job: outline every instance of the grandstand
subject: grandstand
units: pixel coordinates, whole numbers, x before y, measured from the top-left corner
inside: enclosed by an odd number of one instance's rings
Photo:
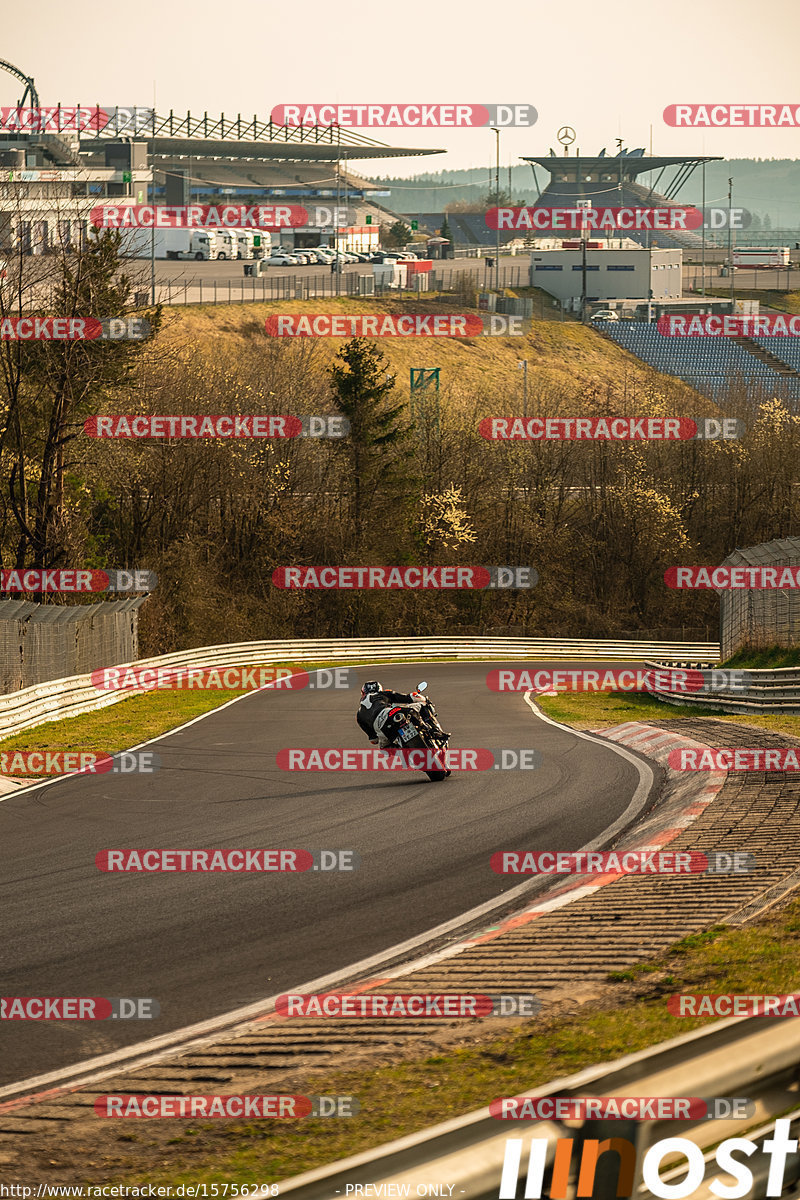
[[[170,204],[212,200],[228,195],[241,203],[279,197],[301,203],[305,199],[330,198],[347,193],[348,203],[369,202],[371,193],[380,193],[380,187],[353,172],[351,162],[440,153],[444,150],[389,146],[350,129],[335,126],[306,129],[250,119],[201,116],[178,116],[171,110],[167,116],[155,115],[152,132],[137,136],[137,149],[144,154],[153,173],[154,199]],[[87,167],[98,167],[124,154],[127,139],[103,131],[80,138],[80,156]],[[381,205],[373,206],[376,214],[387,213]]]
[[[21,243],[27,253],[45,253],[58,245],[84,244],[88,233],[87,209],[91,203],[113,198],[117,202],[183,204],[229,198],[238,203],[258,203],[274,197],[301,204],[326,199],[355,209],[356,228],[365,225],[368,214],[374,227],[395,222],[397,216],[377,201],[387,193],[352,170],[351,162],[445,153],[438,149],[390,146],[352,130],[335,126],[307,128],[284,126],[251,118],[201,115],[161,115],[151,112],[146,127],[131,135],[119,133],[116,117],[101,131],[70,132],[57,118],[57,132],[30,132],[16,128],[0,129],[0,165],[5,171],[0,187],[0,249]],[[25,83],[33,109],[41,106],[33,79],[3,59],[0,68]],[[61,114],[61,105],[50,111]]]
[[[407,221],[414,219],[418,221],[420,230],[428,230],[432,232],[441,228],[446,218],[450,229],[453,243],[460,246],[479,247],[494,251],[498,233],[486,227],[485,211],[475,213],[461,212],[403,212],[403,219]],[[516,232],[502,231],[500,235],[501,246],[513,241],[519,241],[520,235]]]
[[[676,196],[697,167],[706,162],[721,160],[721,156],[645,156],[643,147],[631,151],[621,148],[615,156],[607,156],[604,149],[597,156],[557,156],[552,149],[547,157],[522,156],[522,161],[531,164],[538,198],[527,206],[533,208],[575,208],[578,201],[589,201],[593,207],[668,207],[677,203]],[[481,212],[450,212],[446,214],[455,244],[492,248],[496,245],[497,233],[486,227],[485,214]],[[691,230],[650,233],[625,230],[627,236],[641,246],[669,249],[699,249],[702,244],[701,235]],[[405,219],[418,219],[421,228],[440,228],[445,216],[443,212],[417,212],[403,213]],[[521,238],[518,231],[501,230],[500,235],[501,244]],[[537,165],[550,174],[550,180],[542,191],[536,172]],[[657,173],[653,184],[639,183],[639,176]],[[670,168],[677,168],[670,178],[665,177]]]
[[[796,338],[788,336],[758,336],[749,339],[773,357],[800,374],[800,341]]]
[[[531,167],[539,196],[531,208],[575,208],[579,201],[589,201],[592,207],[666,207],[675,204],[677,193],[698,166],[706,162],[720,160],[721,156],[646,156],[642,147],[629,151],[621,148],[616,156],[607,156],[604,149],[597,156],[556,156],[552,149],[549,156],[523,158]],[[632,232],[627,234],[643,245],[657,245],[662,248],[699,248],[703,240],[698,233],[686,230],[656,233]],[[536,173],[537,164],[550,174],[550,179],[542,192]],[[650,185],[637,182],[640,175],[657,172],[656,180]],[[665,174],[672,167],[677,168],[674,174],[663,186],[663,191],[656,190]]]
[[[715,401],[724,398],[729,389],[739,386],[751,398],[774,396],[787,399],[800,399],[800,355],[795,364],[787,363],[785,371],[780,371],[748,349],[747,343],[754,342],[754,348],[762,344],[776,357],[772,342],[790,343],[793,339],[777,337],[737,339],[710,337],[670,337],[660,334],[655,324],[635,321],[615,321],[595,320],[591,326],[660,372],[678,377]]]

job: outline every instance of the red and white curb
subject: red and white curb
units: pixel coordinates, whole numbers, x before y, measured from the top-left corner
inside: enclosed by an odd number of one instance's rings
[[[670,796],[659,805],[655,813],[642,821],[614,847],[615,851],[637,850],[650,853],[660,851],[683,833],[717,796],[727,777],[726,771],[711,771],[700,776],[689,774],[682,780],[670,780]],[[479,935],[468,940],[458,948],[487,942],[507,932],[592,894],[626,875],[621,872],[610,872],[602,875],[580,876],[561,886],[556,885],[533,904]],[[705,745],[649,725],[636,722],[629,722],[618,726],[587,732],[628,747],[655,760],[668,769],[668,757],[671,750],[678,748],[705,750]]]

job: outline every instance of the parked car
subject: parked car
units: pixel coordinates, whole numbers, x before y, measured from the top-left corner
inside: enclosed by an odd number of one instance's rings
[[[314,247],[312,251],[316,254],[318,261],[328,264],[334,259],[335,253],[331,247]]]
[[[299,251],[294,249],[291,257],[295,258],[298,264],[303,265],[308,265],[311,260],[305,251]]]
[[[298,265],[298,261],[295,256],[277,250],[273,250],[270,255],[263,260],[265,265]]]
[[[361,263],[365,263],[370,261],[370,257],[368,254],[360,252],[352,252],[352,256],[354,260]]]
[[[591,318],[592,321],[598,320],[619,321],[619,316],[615,311],[608,309],[604,310],[599,310],[594,313]]]
[[[369,261],[374,263],[395,262],[399,261],[399,254],[396,252],[382,251],[378,251],[371,255]]]

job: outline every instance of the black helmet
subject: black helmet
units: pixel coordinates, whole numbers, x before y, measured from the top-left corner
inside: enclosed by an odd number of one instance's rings
[[[382,685],[379,681],[368,681],[363,684],[361,691],[361,698],[363,699],[368,695],[379,693],[383,690]]]

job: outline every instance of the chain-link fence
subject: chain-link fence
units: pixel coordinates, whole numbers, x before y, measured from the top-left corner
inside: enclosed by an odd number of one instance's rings
[[[138,596],[116,601],[106,601],[82,605],[44,605],[13,599],[0,600],[0,693],[10,693],[35,684],[90,672],[97,668],[136,660],[138,656],[138,609],[147,597]]]
[[[722,661],[726,661],[741,647],[767,648],[773,646],[790,647],[800,644],[800,592],[792,589],[766,589],[723,590],[720,595],[720,637]],[[722,566],[800,566],[800,538],[793,537],[736,550],[724,559]]]
[[[263,274],[224,279],[194,276],[183,279],[155,281],[155,301],[166,305],[209,304],[227,304],[323,298],[400,295],[399,288],[382,285],[372,274],[345,271],[339,274],[327,273],[279,275]],[[413,277],[402,294],[405,298],[418,292],[424,296],[427,292],[448,293],[461,301],[476,288],[527,288],[529,284],[528,260],[501,267],[499,271],[484,266],[471,270],[449,269],[445,272],[432,272],[422,277],[423,285],[415,287]],[[144,306],[150,303],[150,291],[137,292],[137,302]]]

